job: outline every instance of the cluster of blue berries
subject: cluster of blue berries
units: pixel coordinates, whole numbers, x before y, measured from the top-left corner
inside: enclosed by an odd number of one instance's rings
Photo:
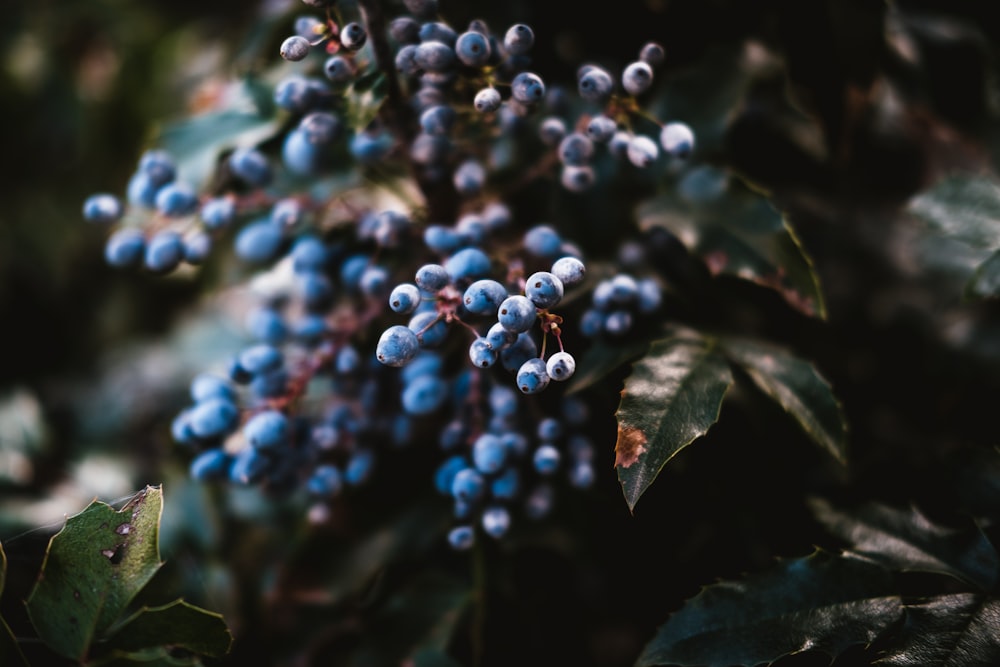
[[[594,449],[592,441],[580,432],[587,420],[587,407],[579,399],[568,397],[562,401],[560,418],[546,417],[534,423],[520,415],[516,396],[512,389],[485,380],[464,403],[465,413],[445,424],[438,441],[448,457],[438,466],[434,482],[439,493],[451,499],[455,524],[447,538],[454,549],[463,550],[471,548],[478,528],[490,537],[499,539],[507,533],[517,512],[530,519],[541,519],[551,511],[555,498],[555,480],[563,472],[572,486],[585,490],[593,484],[595,476],[593,467]],[[470,414],[480,415],[478,420],[469,418]]]
[[[568,325],[559,313],[568,290],[583,289],[587,267],[578,248],[549,224],[521,225],[500,194],[499,171],[516,161],[519,141],[526,135],[547,146],[540,168],[528,172],[548,176],[557,164],[563,188],[581,193],[597,183],[593,162],[600,148],[643,169],[665,155],[684,162],[694,151],[694,133],[680,121],[661,125],[657,139],[634,129],[644,119],[637,100],[649,90],[665,51],[649,42],[616,79],[597,64],[580,67],[577,79],[578,104],[563,104],[568,93],[530,70],[534,31],[520,23],[495,33],[480,19],[458,31],[439,17],[436,0],[403,0],[407,13],[389,21],[384,34],[370,33],[362,15],[346,22],[334,0],[303,0],[323,16],[301,16],[279,50],[295,71],[278,82],[273,93],[285,133],[264,145],[236,147],[218,163],[211,191],[200,193],[178,180],[178,165],[166,151],[145,152],[123,198],[97,193],[83,203],[85,220],[114,227],[106,245],[107,262],[116,267],[141,267],[158,274],[205,262],[224,235],[231,234],[234,255],[245,264],[264,270],[251,286],[258,299],[244,315],[249,342],[222,372],[197,376],[190,386],[191,402],[173,421],[173,438],[192,452],[190,472],[194,478],[254,486],[276,494],[305,489],[317,508],[325,508],[347,488],[364,483],[391,454],[382,450],[419,441],[414,432],[436,432],[447,457],[434,477],[437,489],[453,501],[456,524],[447,538],[457,550],[471,547],[478,530],[497,539],[507,533],[518,513],[533,519],[549,514],[559,478],[585,489],[595,480],[594,445],[584,434],[587,410],[583,401],[549,392],[525,412],[522,398],[573,377],[577,359],[563,347],[565,334],[623,336],[637,320],[660,310],[661,285],[624,261],[625,272],[597,282],[588,308]],[[338,194],[310,187],[320,175],[360,167],[365,174],[406,173],[420,186],[444,184],[452,201],[444,222],[426,201],[389,209],[351,203],[337,209],[349,219],[330,220]],[[411,118],[381,112],[365,127],[350,127],[362,88],[377,71],[377,45],[390,46],[389,68]],[[468,337],[468,344],[450,345],[455,327]],[[409,317],[407,324],[389,324],[397,316]],[[469,358],[452,365],[450,353]],[[514,377],[514,390],[499,369]]]

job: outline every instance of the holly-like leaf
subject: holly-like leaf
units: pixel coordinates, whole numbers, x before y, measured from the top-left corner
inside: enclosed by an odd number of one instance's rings
[[[974,247],[994,250],[1000,248],[1000,183],[991,178],[973,175],[956,175],[944,179],[931,188],[912,199],[909,205],[909,210],[933,229],[947,236],[958,239]]]
[[[169,604],[157,607],[145,607],[118,626],[106,645],[111,649],[123,652],[132,652],[156,647],[179,648],[204,656],[219,657],[228,653],[233,639],[222,616],[190,604],[182,600],[177,600]]]
[[[948,240],[950,251],[945,254],[935,252],[935,243],[931,243],[922,256],[926,261],[942,265],[953,272],[957,270],[967,278],[965,294],[971,297],[987,297],[1000,295],[1000,184],[995,179],[977,175],[954,175],[944,179],[928,190],[912,199],[909,205],[909,211],[936,233]]]
[[[633,510],[638,500],[671,458],[706,432],[718,419],[722,401],[733,380],[728,363],[718,349],[716,341],[693,333],[680,333],[667,339],[655,342],[645,356],[633,366],[632,372],[626,380],[617,412],[618,428],[615,464],[628,507]]]
[[[162,507],[162,495],[159,487],[147,487],[118,511],[104,503],[96,501],[80,513],[69,518],[63,529],[50,539],[39,578],[26,603],[29,616],[40,638],[56,653],[79,661],[86,657],[89,646],[118,619],[128,604],[159,569],[158,529]]]
[[[845,417],[829,383],[823,378],[811,363],[795,356],[783,348],[763,342],[744,339],[728,338],[723,341],[724,351],[734,363],[738,364],[764,393],[773,399],[798,422],[808,436],[841,462],[846,462],[847,427]]]
[[[641,204],[636,212],[641,229],[657,226],[666,228],[694,254],[702,258],[711,273],[732,275],[778,291],[790,305],[808,315],[822,318],[826,316],[825,305],[818,278],[811,259],[803,248],[790,223],[761,195],[753,191],[737,178],[730,176],[718,196],[705,199],[686,199],[673,190],[667,192]]]
[[[906,605],[906,621],[893,646],[877,663],[889,667],[905,667],[916,665],[923,667],[956,667],[968,665],[1000,665],[1000,600],[969,593],[937,596],[921,604]]]
[[[832,532],[852,545],[853,550],[874,559],[895,570],[933,572],[953,576],[984,591],[994,590],[1000,578],[1000,555],[979,528],[974,526],[961,530],[944,527],[933,523],[913,507],[906,511],[872,503],[850,513],[841,511],[818,499],[813,504],[814,511],[821,522]]]
[[[903,616],[902,600],[892,593],[892,579],[889,572],[873,562],[850,555],[839,556],[819,551],[809,557],[781,562],[770,570],[749,576],[742,580],[711,585],[692,598],[659,629],[638,660],[637,666],[670,665],[721,667],[769,663],[784,656],[814,649],[834,657],[853,645],[868,645]]]

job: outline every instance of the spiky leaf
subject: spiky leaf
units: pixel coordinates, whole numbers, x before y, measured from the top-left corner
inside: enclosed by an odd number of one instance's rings
[[[873,562],[849,555],[839,556],[823,552],[817,552],[806,558],[783,561],[770,570],[740,580],[710,585],[689,601],[662,626],[640,656],[637,666],[670,665],[722,667],[768,663],[784,656],[809,650],[817,650],[834,657],[852,645],[868,645],[903,616],[902,600],[892,592],[892,580],[888,571]]]
[[[953,576],[985,591],[993,590],[1000,579],[1000,555],[978,527],[970,526],[963,530],[948,528],[933,523],[915,508],[904,511],[877,504],[870,504],[850,513],[838,510],[823,501],[815,501],[813,505],[816,514],[829,530],[851,544],[853,550],[873,558],[895,570],[935,572]]]
[[[177,600],[164,606],[143,608],[121,624],[107,642],[109,648],[124,652],[132,652],[155,647],[180,648],[203,656],[218,657],[228,653],[233,639],[222,616],[190,604],[182,600]]]
[[[1000,665],[1000,601],[971,593],[937,596],[922,603],[906,606],[906,622],[893,646],[876,664],[891,667],[906,667],[917,665],[924,667],[964,667],[970,665]]]
[[[785,349],[768,343],[746,339],[726,338],[723,343],[726,354],[747,373],[754,383],[798,422],[808,436],[841,462],[846,461],[847,430],[846,419],[829,383],[821,376],[812,363],[795,356]]]
[[[626,380],[617,412],[618,428],[615,464],[628,507],[633,510],[639,498],[656,478],[666,463],[681,450],[706,433],[718,418],[722,401],[733,380],[729,366],[714,340],[694,333],[681,333],[653,344],[647,354],[633,366],[632,372]]]
[[[147,486],[119,511],[104,503],[95,501],[82,512],[67,519],[65,527],[50,540],[39,578],[26,603],[30,618],[41,639],[57,654],[79,660],[84,658],[91,643],[117,620],[128,604],[159,569],[158,529],[162,507],[161,489]]]

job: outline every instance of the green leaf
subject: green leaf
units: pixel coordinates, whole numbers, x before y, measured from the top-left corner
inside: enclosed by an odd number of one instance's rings
[[[984,591],[993,590],[1000,579],[1000,555],[979,528],[975,526],[959,530],[936,525],[914,508],[904,511],[877,504],[869,504],[849,513],[838,510],[821,500],[815,500],[812,506],[817,517],[831,532],[852,545],[852,549],[896,570],[934,572],[953,576]]]
[[[991,178],[974,175],[956,175],[944,179],[927,191],[920,194],[910,201],[909,210],[933,229],[947,236],[958,239],[971,246],[992,250],[1000,249],[1000,183]]]
[[[120,616],[130,602],[159,569],[158,528],[162,506],[162,495],[159,487],[147,487],[118,511],[104,503],[96,501],[80,513],[67,519],[65,527],[50,540],[38,580],[26,603],[29,616],[40,637],[55,653],[81,661],[86,655],[90,644]]]
[[[23,655],[11,630],[1,615],[0,618],[0,665],[10,665],[17,664],[27,666],[28,663]],[[7,565],[6,556],[1,543],[0,546],[0,595],[1,597],[4,589]]]
[[[345,94],[347,105],[345,116],[349,126],[355,133],[364,131],[376,117],[387,95],[388,83],[383,72],[373,71],[358,80],[348,88]]]
[[[809,650],[819,650],[833,657],[854,644],[868,645],[903,616],[901,599],[892,593],[892,578],[887,570],[869,561],[849,555],[840,556],[818,551],[809,557],[781,562],[770,570],[749,576],[740,581],[718,583],[705,588],[668,619],[645,648],[637,663],[639,667],[658,665],[705,665],[715,667],[769,663],[784,656]]]
[[[626,379],[617,413],[618,427],[615,464],[628,507],[633,510],[638,500],[671,458],[706,432],[718,419],[722,401],[733,380],[727,361],[719,352],[715,341],[692,333],[682,333],[653,344],[647,355],[634,364],[631,375]]]
[[[411,660],[417,665],[442,666],[447,665],[445,651],[463,610],[472,598],[472,593],[467,584],[441,572],[432,571],[422,573],[405,588],[386,602],[373,619],[373,628],[378,628],[378,633],[369,633],[352,657],[350,664],[359,667],[367,665],[392,665],[405,664]]]
[[[746,339],[726,338],[721,342],[725,352],[733,362],[740,366],[763,392],[774,400],[799,423],[807,435],[841,462],[846,462],[847,431],[846,419],[829,383],[823,378],[811,363],[795,356],[785,349],[763,342]]]
[[[203,656],[219,657],[229,652],[233,638],[222,616],[190,604],[182,600],[177,600],[169,604],[157,607],[145,607],[123,622],[114,632],[107,644],[111,649],[126,652],[158,647],[181,648]]]
[[[752,190],[735,177],[730,177],[721,196],[706,200],[684,198],[674,189],[641,204],[635,214],[643,231],[655,226],[665,227],[694,254],[702,258],[711,273],[731,275],[778,291],[790,305],[809,316],[826,318],[825,304],[819,281],[812,262],[790,224],[765,198]]]
[[[984,261],[977,266],[972,277],[966,285],[966,297],[986,297],[1000,295],[1000,251],[992,254]]]
[[[138,665],[145,667],[199,667],[204,664],[197,656],[189,654],[178,655],[164,646],[130,652],[115,652],[87,663],[87,667],[134,667]]]
[[[576,372],[568,384],[567,394],[576,393],[596,384],[620,367],[642,355],[648,348],[649,342],[627,342],[621,345],[613,345],[599,341],[592,344],[579,359]]]
[[[160,134],[160,143],[176,160],[181,178],[196,186],[206,183],[214,171],[219,154],[224,150],[240,147],[252,147],[273,136],[279,129],[273,97],[273,88],[269,83],[253,77],[246,77],[227,97],[226,107],[181,120],[166,126]]]
[[[1000,665],[1000,600],[973,594],[963,593],[935,597],[925,602],[906,606],[906,621],[895,643],[876,664],[891,667],[906,667],[917,665],[924,667],[963,667],[969,665]]]

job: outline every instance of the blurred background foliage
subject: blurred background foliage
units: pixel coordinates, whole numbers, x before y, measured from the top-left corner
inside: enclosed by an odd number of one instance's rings
[[[679,458],[630,518],[611,469],[614,422],[611,414],[594,429],[606,432],[605,472],[595,492],[560,510],[559,517],[488,553],[490,608],[480,640],[457,639],[451,649],[463,656],[491,646],[488,663],[616,665],[632,661],[658,625],[703,583],[765,566],[775,555],[800,555],[829,540],[809,513],[805,499],[814,494],[920,503],[934,515],[948,517],[963,509],[988,514],[1000,508],[969,488],[997,487],[993,410],[1000,385],[1000,312],[995,301],[962,302],[962,249],[917,239],[901,208],[910,197],[950,171],[989,172],[1000,164],[999,28],[988,2],[834,0],[629,0],[598,9],[567,1],[442,2],[442,11],[455,26],[482,15],[495,27],[526,21],[541,37],[534,65],[548,79],[570,81],[578,63],[591,60],[619,68],[647,38],[667,45],[666,77],[695,83],[706,101],[732,76],[732,52],[753,74],[720,111],[725,126],[704,161],[739,171],[790,213],[820,273],[830,315],[825,324],[788,309],[777,296],[723,279],[715,281],[674,247],[661,248],[665,273],[696,297],[680,315],[707,325],[740,328],[787,343],[822,368],[845,405],[852,430],[852,464],[845,472],[801,444],[804,438],[759,396],[744,391],[730,404],[704,444]],[[81,222],[80,204],[93,191],[122,191],[139,155],[166,123],[210,108],[232,78],[272,66],[293,18],[306,8],[297,0],[140,2],[133,0],[7,2],[0,25],[0,320],[0,530],[12,572],[2,610],[16,631],[26,629],[21,606],[53,526],[97,496],[108,500],[163,481],[167,503],[162,540],[168,567],[154,583],[225,614],[238,639],[233,664],[352,655],[356,664],[384,664],[365,628],[396,627],[406,643],[414,629],[393,616],[413,604],[418,610],[462,608],[476,567],[440,544],[440,506],[397,507],[426,481],[394,472],[398,496],[368,495],[328,533],[308,533],[296,506],[190,484],[168,433],[190,376],[230,354],[242,337],[214,307],[210,288],[227,282],[219,270],[161,278],[111,271],[102,260],[103,232]],[[452,621],[463,627],[482,622],[462,615]],[[636,199],[610,215],[630,216]],[[361,558],[344,545],[368,545]]]

